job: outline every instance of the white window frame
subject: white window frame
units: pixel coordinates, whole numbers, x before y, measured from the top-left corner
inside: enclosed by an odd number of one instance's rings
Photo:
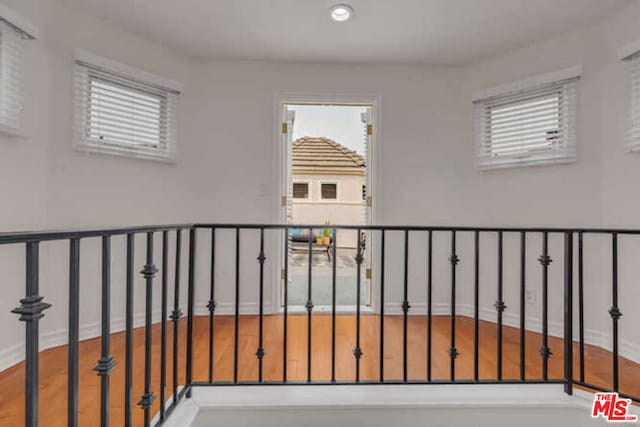
[[[311,181],[307,180],[294,180],[292,183],[292,200],[300,202],[301,201],[305,201],[312,200],[312,188]],[[295,185],[296,184],[306,184],[307,186],[307,197],[305,198],[297,198],[293,196],[293,185]]]
[[[337,181],[319,181],[318,188],[318,199],[325,202],[336,202],[340,200],[341,200],[340,195],[340,183]],[[324,198],[322,194],[322,186],[325,184],[334,184],[336,187],[336,198],[334,199],[328,198]]]
[[[576,160],[576,143],[577,81],[582,73],[579,66],[529,78],[515,82],[483,90],[475,93],[472,100],[475,105],[475,130],[474,134],[476,150],[476,167],[481,170],[505,168],[523,166],[569,163]],[[551,144],[549,149],[537,149],[526,152],[522,151],[511,154],[493,153],[491,149],[490,129],[492,109],[525,102],[529,99],[534,100],[538,97],[542,98],[552,96],[557,92],[559,99],[558,107],[564,111],[559,124],[559,128],[563,129],[563,135],[557,144]]]
[[[621,47],[618,52],[620,60],[629,63],[630,82],[629,86],[630,100],[629,127],[626,145],[627,152],[640,152],[640,40]]]
[[[74,98],[75,112],[74,148],[79,151],[114,155],[167,162],[172,163],[175,159],[176,150],[177,106],[177,99],[182,91],[182,84],[130,66],[78,49],[75,53],[75,94]],[[158,141],[162,145],[152,146],[142,146],[131,143],[99,140],[90,136],[90,121],[88,113],[90,107],[91,85],[93,79],[97,79],[98,74],[102,80],[109,82],[112,78],[114,85],[160,99],[160,119],[166,126],[166,135]]]
[[[38,29],[17,13],[5,5],[0,4],[0,21],[3,25],[1,31],[8,31],[12,32],[7,38],[0,33],[0,133],[14,137],[25,137],[23,120],[24,94],[23,90],[25,73],[24,68],[24,56],[25,46],[24,41],[37,39],[38,35]],[[4,43],[14,43],[14,53],[9,51],[10,47]],[[9,91],[13,92],[10,98],[5,94]],[[10,118],[11,112],[15,113],[15,119]],[[12,37],[14,42],[6,41]],[[10,69],[4,64],[11,64]]]

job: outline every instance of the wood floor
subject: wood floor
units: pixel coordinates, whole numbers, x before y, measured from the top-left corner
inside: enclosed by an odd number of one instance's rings
[[[67,348],[63,346],[40,352],[40,426],[66,426]],[[80,376],[79,417],[81,426],[99,426],[99,377],[92,371],[99,357],[100,347],[99,338],[81,342],[79,356]],[[22,363],[0,373],[0,426],[19,426],[24,424],[24,364]],[[305,315],[289,315],[287,373],[289,381],[307,380],[307,320]],[[233,376],[234,320],[232,316],[216,316],[214,335],[214,381],[231,381]],[[239,332],[238,381],[256,381],[258,373],[258,363],[255,355],[258,345],[258,316],[241,316]],[[312,380],[329,380],[331,365],[331,315],[314,315],[312,330]],[[264,318],[264,381],[279,381],[282,377],[283,318],[280,314]],[[336,322],[336,376],[338,381],[354,380],[355,316],[339,315]],[[424,380],[426,376],[426,319],[422,316],[410,316],[408,324],[408,380]],[[361,360],[361,380],[377,380],[379,365],[379,315],[363,315],[361,323],[361,346],[364,354]],[[402,379],[402,316],[385,316],[384,377],[389,381]],[[124,420],[124,332],[111,335],[112,356],[119,362],[111,374],[111,426],[121,426]],[[432,379],[449,379],[450,317],[437,315],[433,320]],[[456,360],[456,379],[473,379],[473,320],[458,316],[456,327],[456,346],[460,354]],[[480,322],[479,376],[484,379],[496,379],[496,324]],[[586,346],[586,382],[611,387],[611,354],[603,349]],[[196,317],[194,340],[194,381],[208,381],[208,317]],[[518,379],[520,374],[519,331],[505,326],[503,334],[503,379]],[[144,328],[134,330],[134,406],[143,392]],[[529,331],[526,336],[526,375],[528,379],[541,379],[540,335]],[[640,397],[640,365],[620,358],[620,391]],[[549,379],[561,379],[563,371],[562,340],[549,337],[549,343],[553,354],[549,361]],[[153,325],[153,392],[159,397],[160,371],[160,325]],[[180,321],[179,383],[184,384],[185,341],[186,321]],[[168,344],[167,397],[172,389],[171,374],[172,349]],[[136,425],[142,425],[142,410],[136,406],[133,411]],[[578,376],[577,343],[574,347],[574,370]],[[172,328],[168,323],[168,343],[172,342]],[[154,414],[159,410],[159,398],[151,409]]]

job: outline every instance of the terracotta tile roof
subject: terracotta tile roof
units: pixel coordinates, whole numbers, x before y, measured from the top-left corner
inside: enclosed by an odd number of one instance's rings
[[[293,143],[293,174],[300,174],[344,175],[364,175],[365,171],[365,158],[361,155],[354,151],[349,149],[334,141],[324,137],[301,137]]]

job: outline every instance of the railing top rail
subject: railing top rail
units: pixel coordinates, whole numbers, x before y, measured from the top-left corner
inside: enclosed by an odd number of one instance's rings
[[[568,232],[577,233],[581,232],[587,234],[640,234],[640,229],[624,228],[572,228],[550,227],[523,227],[473,226],[435,226],[413,225],[352,225],[300,224],[268,224],[246,223],[198,223],[194,224],[171,224],[106,228],[45,230],[34,231],[0,232],[0,244],[20,243],[30,241],[45,241],[97,237],[108,235],[121,235],[131,233],[140,233],[192,228],[241,229],[292,229],[296,228],[307,229],[311,228],[316,229],[329,228],[353,230],[419,231],[501,232],[564,233]]]
[[[119,235],[134,233],[141,233],[180,229],[192,228],[194,224],[168,224],[166,225],[154,225],[106,228],[84,229],[54,230],[32,231],[8,232],[0,233],[0,244],[21,243],[31,241],[42,241],[63,240],[77,238],[84,238]]]
[[[238,228],[243,229],[307,229],[311,228],[315,229],[330,228],[335,229],[364,230],[409,231],[453,231],[472,232],[476,231],[485,232],[522,232],[541,233],[545,232],[552,233],[565,233],[569,232],[576,233],[609,234],[613,233],[622,234],[640,234],[640,228],[636,229],[626,228],[573,228],[551,227],[518,227],[478,226],[433,226],[411,225],[339,225],[333,224],[329,225],[323,224],[274,224],[228,223],[197,223],[192,226],[198,228],[234,229]]]

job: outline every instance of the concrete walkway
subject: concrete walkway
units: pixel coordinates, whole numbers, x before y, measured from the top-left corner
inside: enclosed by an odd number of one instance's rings
[[[339,249],[336,261],[336,305],[356,305],[357,286],[356,275],[355,249]],[[312,300],[315,306],[332,305],[332,263],[324,253],[314,253],[312,257]],[[292,306],[302,306],[306,304],[308,297],[308,253],[302,252],[293,252],[291,259],[289,275],[290,279],[288,292],[289,296],[288,304]],[[366,306],[369,302],[370,286],[366,276],[366,267],[363,263],[361,271],[361,304]]]

